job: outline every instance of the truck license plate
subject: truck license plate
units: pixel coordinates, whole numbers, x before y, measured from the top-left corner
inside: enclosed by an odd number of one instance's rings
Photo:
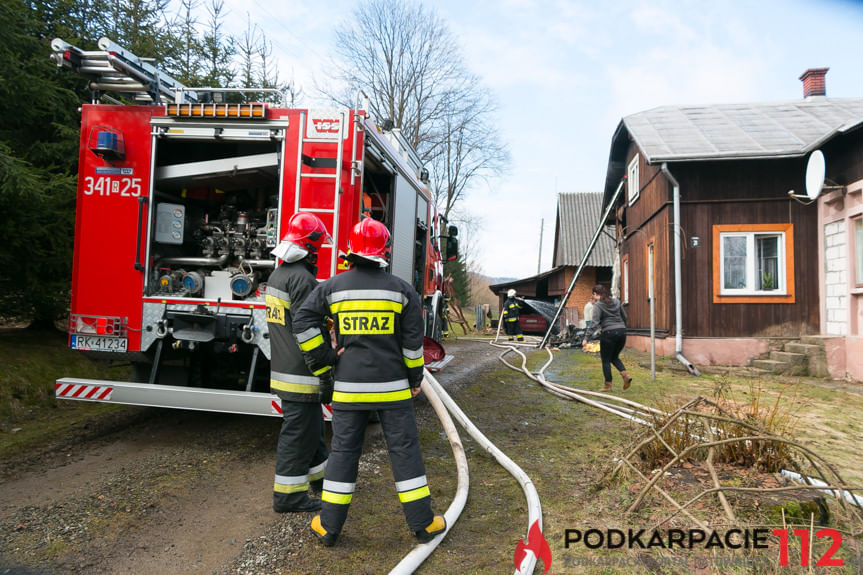
[[[94,351],[117,352],[126,352],[128,347],[128,342],[127,338],[112,337],[92,336],[72,335],[70,345],[72,349]]]

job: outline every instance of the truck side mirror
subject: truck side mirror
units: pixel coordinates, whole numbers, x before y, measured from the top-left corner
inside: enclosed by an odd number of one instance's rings
[[[459,246],[457,237],[458,233],[458,230],[456,226],[448,226],[447,230],[448,234],[446,240],[446,261],[453,261],[457,259],[459,254]]]

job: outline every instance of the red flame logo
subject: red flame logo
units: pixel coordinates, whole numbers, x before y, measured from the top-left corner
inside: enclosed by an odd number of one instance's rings
[[[547,542],[543,535],[537,519],[530,527],[528,535],[528,543],[525,543],[521,538],[517,544],[514,556],[514,562],[516,569],[520,569],[522,563],[529,549],[535,556],[543,561],[545,568],[544,573],[547,573],[551,565],[552,560],[551,551]]]

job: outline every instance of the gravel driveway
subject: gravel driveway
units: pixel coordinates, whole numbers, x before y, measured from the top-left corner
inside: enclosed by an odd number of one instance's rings
[[[244,574],[273,573],[299,545],[313,544],[307,528],[308,514],[278,515],[271,510],[271,491],[278,419],[155,409],[131,409],[126,424],[112,426],[111,431],[24,462],[5,462],[6,478],[0,485],[0,573],[77,573],[112,574],[135,573]],[[447,345],[447,352],[456,355],[452,363],[436,376],[443,385],[451,388],[469,380],[474,372],[495,362],[499,351],[481,342],[458,341]],[[417,401],[418,421],[434,416],[426,401]],[[362,459],[372,461],[381,454],[370,453]]]

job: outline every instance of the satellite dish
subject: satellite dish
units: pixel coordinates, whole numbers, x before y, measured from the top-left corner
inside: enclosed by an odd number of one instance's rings
[[[817,199],[824,186],[826,170],[824,155],[820,150],[815,150],[810,155],[807,164],[805,176],[805,182],[806,196],[811,200]]]

